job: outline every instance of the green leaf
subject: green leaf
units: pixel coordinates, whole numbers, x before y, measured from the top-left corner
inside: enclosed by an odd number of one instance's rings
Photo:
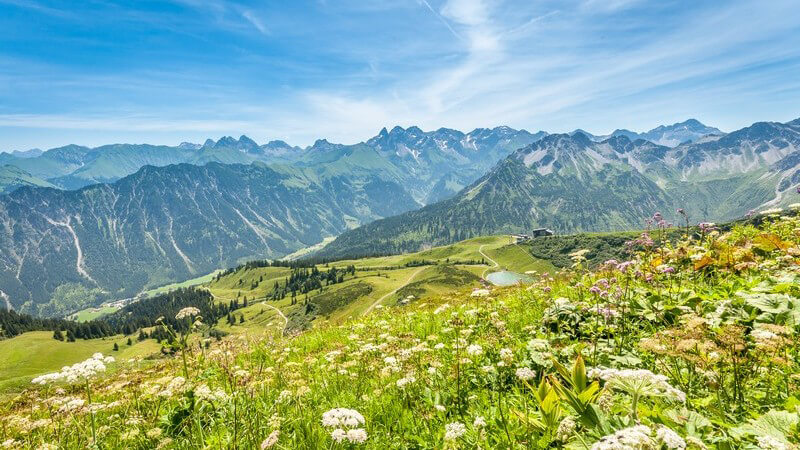
[[[738,427],[731,429],[730,432],[732,436],[739,438],[746,436],[753,436],[768,435],[780,440],[788,443],[786,435],[792,433],[792,428],[796,426],[800,418],[797,413],[792,413],[785,411],[771,410],[758,418]]]

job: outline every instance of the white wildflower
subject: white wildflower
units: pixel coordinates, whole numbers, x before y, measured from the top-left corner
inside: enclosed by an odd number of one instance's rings
[[[567,416],[560,422],[556,432],[556,438],[563,442],[567,442],[575,430],[576,428],[576,424],[572,416]]]
[[[450,306],[450,305],[446,303],[442,305],[435,309],[433,313],[438,315],[439,314],[447,310]]]
[[[686,448],[686,443],[683,438],[674,431],[664,426],[660,426],[656,431],[656,438],[661,442],[669,449],[675,449],[682,450]]]
[[[408,376],[398,379],[396,382],[397,387],[402,388],[404,388],[408,385],[416,381],[416,378],[412,375],[406,375]]]
[[[534,378],[536,374],[533,370],[527,367],[522,367],[517,369],[515,373],[516,377],[522,380],[528,381]]]
[[[599,378],[605,381],[609,387],[626,392],[632,395],[672,398],[681,402],[685,402],[686,397],[684,392],[670,385],[666,376],[654,373],[645,369],[623,369],[593,368],[588,371],[589,378]]]
[[[347,437],[347,433],[344,429],[336,428],[338,429],[334,429],[331,433],[331,437],[335,442],[340,443],[344,441]]]
[[[758,448],[764,450],[790,450],[790,447],[785,443],[779,440],[772,436],[765,434],[757,437]]]
[[[652,432],[649,427],[642,425],[632,426],[618,431],[613,434],[605,436],[599,441],[592,445],[591,450],[626,450],[647,449],[656,447],[655,443],[650,436]]]
[[[471,356],[479,356],[483,353],[483,349],[480,345],[474,344],[467,347],[467,354]]]
[[[335,408],[323,413],[322,420],[322,425],[326,427],[347,427],[351,428],[356,427],[365,423],[365,418],[356,410],[344,408]]]
[[[347,430],[347,439],[352,443],[360,444],[366,442],[368,437],[366,431],[362,428],[358,428],[354,429]]]
[[[473,427],[477,428],[481,428],[486,427],[487,424],[484,417],[482,416],[478,416],[474,419],[473,423]]]
[[[186,318],[190,318],[194,316],[198,316],[200,314],[200,310],[195,307],[185,307],[178,312],[175,317],[176,320],[182,320]]]
[[[94,376],[99,373],[106,371],[106,365],[115,361],[113,357],[105,357],[100,353],[95,353],[92,357],[82,362],[69,366],[64,366],[60,372],[51,373],[40,376],[33,379],[31,383],[43,385],[63,381],[70,383],[74,383],[86,380]]]
[[[278,441],[279,435],[280,434],[279,430],[273,430],[268,436],[261,444],[260,448],[263,450],[273,447]]]
[[[218,388],[212,391],[207,385],[203,384],[194,389],[194,394],[199,400],[203,400],[209,402],[221,402],[227,400],[228,396],[222,389]]]
[[[464,424],[459,422],[454,422],[445,425],[445,434],[444,438],[448,441],[453,441],[458,439],[466,433],[466,428]]]

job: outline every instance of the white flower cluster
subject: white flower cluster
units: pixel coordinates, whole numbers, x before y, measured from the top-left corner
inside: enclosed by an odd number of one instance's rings
[[[591,446],[591,450],[633,450],[647,448],[655,448],[655,443],[650,436],[652,431],[649,427],[642,425],[632,426],[618,431],[613,434],[605,436]]]
[[[95,353],[92,357],[82,362],[69,366],[63,367],[60,372],[51,373],[40,376],[33,379],[31,383],[42,385],[64,381],[71,383],[86,380],[106,370],[106,365],[115,361],[114,357],[108,356],[104,357],[101,353]]]
[[[577,425],[572,416],[566,416],[559,424],[556,433],[556,438],[563,442],[567,442],[572,435],[575,430]]]
[[[222,389],[218,388],[212,391],[207,385],[201,384],[194,389],[194,395],[200,400],[211,402],[222,402],[228,399],[228,396]]]
[[[409,374],[405,377],[401,378],[396,381],[396,385],[397,387],[402,389],[406,387],[408,385],[413,383],[417,380],[416,379],[413,375]]]
[[[346,440],[351,443],[360,444],[366,442],[368,436],[365,430],[359,427],[365,424],[365,418],[357,411],[352,409],[342,408],[336,408],[323,413],[322,420],[322,425],[326,427],[334,428],[331,433],[331,437],[335,442],[340,443]]]
[[[674,449],[681,450],[685,449],[687,445],[685,441],[681,436],[671,429],[664,426],[660,426],[656,431],[656,436],[657,440],[665,445],[669,449]]]
[[[531,369],[526,367],[517,368],[515,373],[516,377],[522,380],[528,381],[532,379],[536,376],[535,372]]]
[[[194,316],[198,316],[200,314],[200,310],[195,307],[185,307],[178,312],[175,317],[176,320],[182,320],[186,318],[190,318]]]
[[[454,422],[445,425],[445,434],[444,439],[448,441],[453,441],[458,439],[466,433],[466,428],[464,424],[460,422]]]
[[[589,378],[599,378],[605,381],[609,387],[626,392],[630,394],[637,394],[641,396],[662,397],[672,398],[681,402],[685,402],[686,397],[684,392],[670,385],[666,376],[654,373],[645,369],[624,369],[602,368],[593,368],[588,371]]]
[[[766,450],[788,450],[791,448],[785,443],[779,440],[772,436],[768,435],[764,435],[762,436],[758,436],[756,440],[757,440],[758,448]]]
[[[618,431],[613,434],[605,436],[592,446],[590,450],[627,450],[652,449],[665,447],[671,450],[684,450],[687,446],[686,442],[682,437],[672,430],[664,426],[660,426],[656,429],[655,436],[653,440],[653,431],[650,427],[643,425],[637,425],[632,427],[626,428]]]
[[[471,356],[479,356],[483,354],[483,349],[480,345],[476,344],[474,344],[467,347],[467,354]]]

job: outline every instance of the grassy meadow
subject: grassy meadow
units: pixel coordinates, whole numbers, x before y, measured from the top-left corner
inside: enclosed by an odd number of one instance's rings
[[[29,332],[11,339],[0,340],[0,394],[18,391],[29,386],[31,379],[35,376],[50,372],[86,359],[96,352],[113,355],[121,360],[145,356],[158,352],[160,345],[151,340],[139,342],[132,338],[132,346],[127,345],[128,337],[120,336],[106,339],[80,340],[73,342],[54,341],[52,332]],[[114,343],[118,345],[119,351],[113,352]]]
[[[283,331],[286,321],[277,313],[276,308],[292,320],[289,326],[303,329],[314,324],[341,323],[384,306],[392,306],[412,294],[417,299],[480,286],[477,278],[492,265],[476,264],[483,258],[477,250],[482,247],[485,253],[510,270],[524,270],[528,264],[518,253],[518,248],[503,250],[509,241],[507,235],[478,238],[410,254],[342,261],[319,266],[320,270],[336,267],[356,266],[356,275],[343,283],[327,286],[320,292],[309,293],[309,300],[323,305],[324,313],[310,321],[302,311],[303,304],[293,305],[288,297],[277,301],[262,302],[263,298],[271,292],[276,281],[283,282],[292,270],[284,267],[272,267],[245,269],[217,278],[218,271],[190,280],[161,287],[147,292],[148,297],[183,287],[200,286],[209,290],[220,302],[246,298],[252,304],[235,312],[236,324],[232,325],[221,319],[217,325],[220,330],[233,334],[252,336],[274,335]],[[24,388],[33,377],[85,359],[94,352],[109,353],[115,341],[120,345],[120,358],[157,354],[160,346],[152,341],[137,343],[134,335],[134,348],[128,348],[125,344],[127,337],[103,340],[79,340],[73,344],[52,340],[52,333],[28,333],[0,342],[0,392],[14,392]],[[115,307],[102,306],[83,310],[73,315],[73,320],[86,322],[117,311]],[[424,260],[429,265],[405,267],[410,263]],[[299,303],[305,302],[305,298],[300,296]],[[238,323],[241,316],[246,320],[242,323]],[[544,261],[539,266],[549,267]],[[472,264],[456,264],[468,261]]]
[[[199,322],[173,357],[163,357],[143,366],[118,357],[105,374],[86,369],[75,379],[32,386],[0,406],[0,441],[7,447],[109,448],[444,449],[468,448],[657,449],[797,449],[800,441],[800,340],[800,215],[772,215],[757,226],[743,223],[725,231],[712,227],[674,241],[660,241],[653,232],[635,236],[636,245],[624,257],[590,265],[591,251],[572,252],[570,267],[538,278],[532,285],[488,290],[473,296],[470,284],[406,303],[391,302],[386,295],[420,281],[458,278],[450,264],[383,270],[399,275],[376,290],[371,302],[383,299],[381,308],[368,309],[369,299],[331,296],[335,312],[316,321],[311,329],[297,334],[283,334],[280,310],[291,320],[297,306],[274,301],[253,304],[244,309],[246,333],[234,333],[218,342],[196,345],[207,326]],[[330,294],[366,289],[366,278],[331,286]]]

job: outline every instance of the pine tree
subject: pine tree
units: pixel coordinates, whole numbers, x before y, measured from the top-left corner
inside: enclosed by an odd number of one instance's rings
[[[53,338],[59,341],[64,341],[64,336],[61,330],[57,329],[54,333]]]
[[[127,344],[128,346],[132,346],[133,344],[132,339],[129,337],[127,340]]]
[[[113,347],[113,351],[119,351],[119,347],[117,343],[115,342]]]

